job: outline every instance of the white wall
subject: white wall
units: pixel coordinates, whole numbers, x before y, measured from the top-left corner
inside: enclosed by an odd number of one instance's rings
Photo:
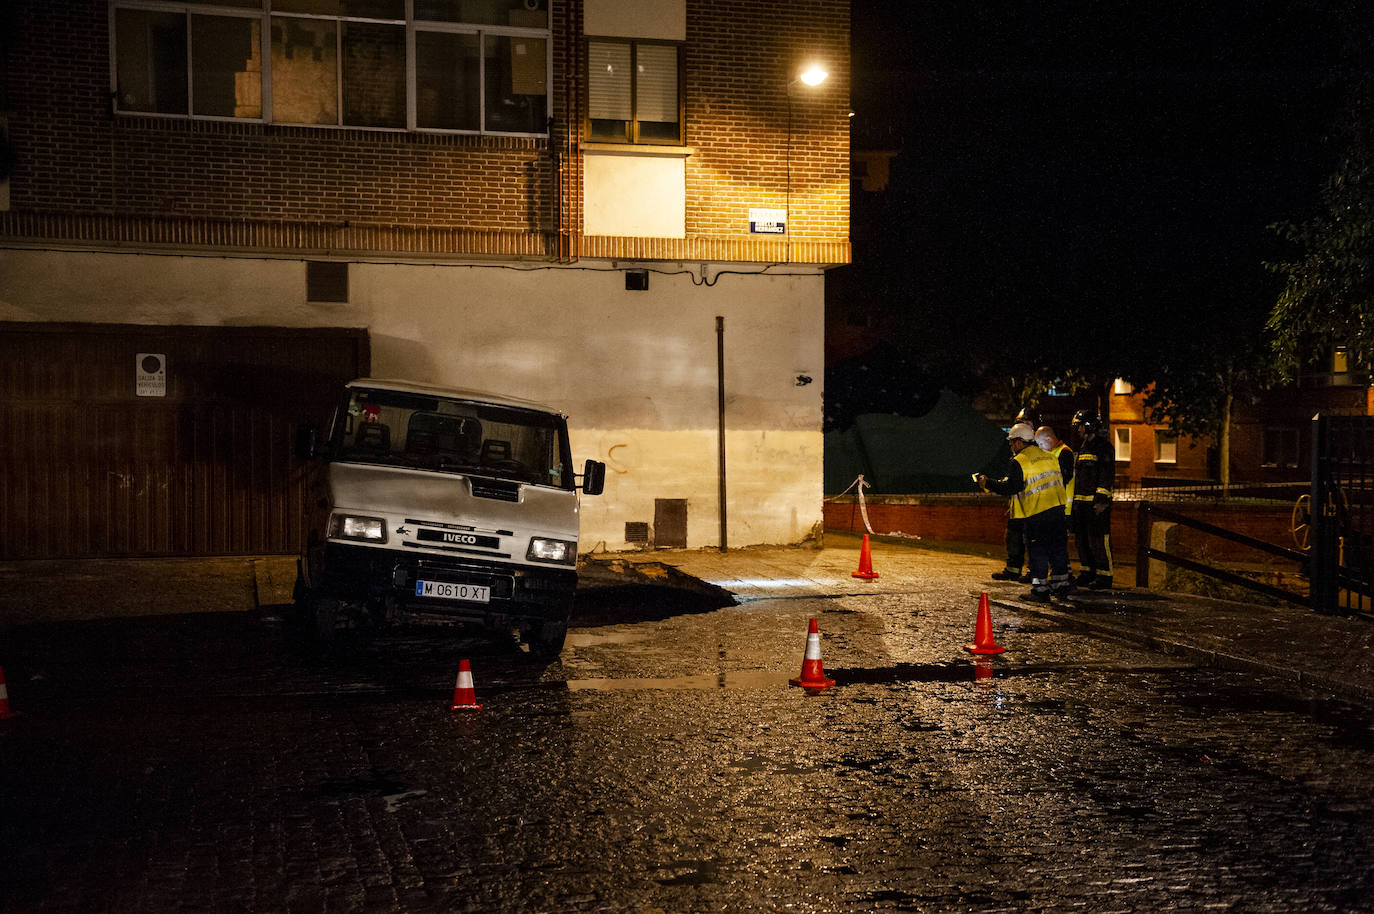
[[[584,34],[592,36],[638,38],[652,38],[675,41],[686,41],[686,0],[584,0]]]
[[[584,150],[584,232],[589,235],[684,238],[686,213],[685,160],[681,154],[659,155],[651,153],[599,152],[590,146]]]
[[[546,402],[569,414],[577,463],[591,456],[608,462],[607,493],[584,501],[583,548],[623,549],[626,521],[653,522],[654,498],[687,498],[689,547],[719,545],[717,450],[717,315],[724,316],[729,546],[798,542],[820,524],[822,505],[821,383],[796,387],[796,376],[823,377],[823,275],[721,275],[711,287],[701,283],[698,263],[673,276],[651,273],[648,292],[626,292],[623,271],[592,263],[564,269],[518,265],[494,266],[352,264],[349,305],[305,303],[305,268],[302,261],[0,250],[0,320],[256,326],[353,326],[369,328],[374,374],[497,391]]]

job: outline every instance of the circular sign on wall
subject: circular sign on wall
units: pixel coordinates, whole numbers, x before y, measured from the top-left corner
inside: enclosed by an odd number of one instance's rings
[[[166,354],[136,353],[136,362],[135,391],[138,397],[162,397],[166,395]]]

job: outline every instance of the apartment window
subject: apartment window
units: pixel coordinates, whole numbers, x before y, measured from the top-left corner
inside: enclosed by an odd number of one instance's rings
[[[1154,434],[1155,444],[1155,463],[1173,464],[1177,463],[1177,435],[1166,430],[1156,429]]]
[[[593,140],[630,143],[681,144],[683,138],[678,45],[669,43],[604,39],[591,39],[588,43],[588,137]]]
[[[550,43],[548,0],[376,0],[270,0],[242,0],[155,2],[150,0],[112,0],[116,110],[121,113],[264,121],[285,124],[545,136],[550,115]]]
[[[1263,441],[1262,465],[1266,467],[1283,468],[1294,468],[1298,467],[1299,435],[1296,428],[1268,428],[1264,430]]]
[[[1115,446],[1115,458],[1117,462],[1131,462],[1131,427],[1118,427],[1113,429]]]

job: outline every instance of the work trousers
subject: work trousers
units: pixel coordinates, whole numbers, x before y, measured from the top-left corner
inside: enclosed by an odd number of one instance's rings
[[[1006,569],[1019,573],[1025,565],[1026,553],[1025,518],[1014,518],[1009,516],[1007,521],[1006,536]]]
[[[1024,519],[1029,556],[1030,570],[1034,586],[1041,586],[1059,584],[1067,580],[1069,571],[1069,558],[1067,542],[1067,520],[1062,506],[1057,506]]]
[[[1075,503],[1072,515],[1080,562],[1084,573],[1111,577],[1113,573],[1110,538],[1111,506],[1101,513],[1096,512],[1091,502],[1080,501]]]

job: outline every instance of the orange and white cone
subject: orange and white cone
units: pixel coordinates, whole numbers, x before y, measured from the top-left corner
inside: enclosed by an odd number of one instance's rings
[[[852,577],[861,579],[870,580],[880,577],[873,569],[872,564],[869,534],[863,534],[858,570],[852,573]]]
[[[811,617],[807,638],[802,669],[799,677],[789,680],[791,686],[812,690],[821,690],[834,685],[836,681],[826,677],[823,668],[820,649],[820,639],[817,620]]]
[[[0,719],[8,719],[17,716],[17,712],[14,712],[11,707],[4,675],[3,667],[0,667]]]
[[[1005,651],[1004,647],[996,644],[992,628],[989,598],[985,591],[981,596],[976,624],[975,643],[967,646],[967,650],[976,655],[990,655],[999,654]]]
[[[479,710],[483,707],[476,702],[474,684],[469,661],[463,658],[460,664],[451,706],[451,710]]]

